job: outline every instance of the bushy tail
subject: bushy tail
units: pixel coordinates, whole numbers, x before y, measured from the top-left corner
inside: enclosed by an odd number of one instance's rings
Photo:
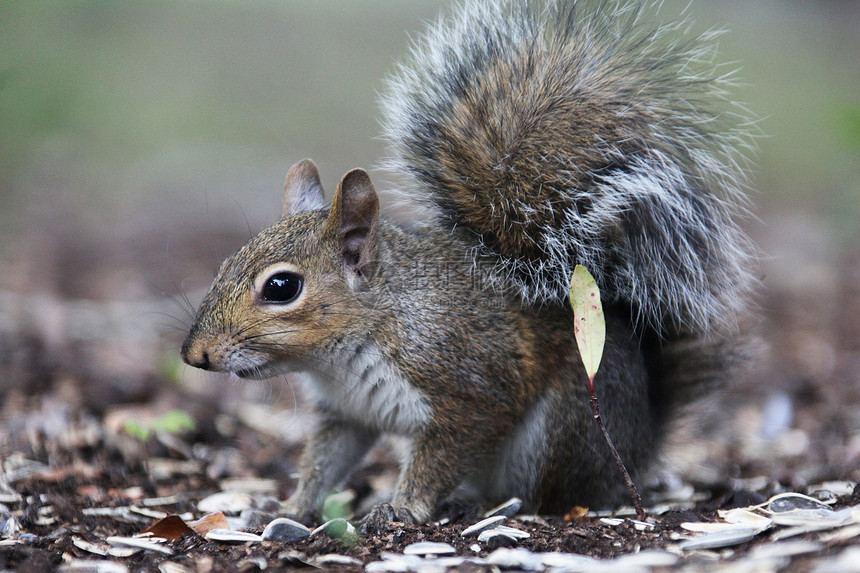
[[[532,305],[564,300],[574,265],[583,264],[594,274],[607,300],[630,304],[637,319],[665,333],[706,332],[731,324],[743,307],[750,281],[748,241],[733,219],[744,208],[738,149],[749,147],[750,140],[741,115],[733,112],[724,92],[728,78],[719,76],[712,62],[714,33],[691,38],[685,23],[650,25],[657,3],[571,1],[554,3],[474,0],[433,25],[392,78],[383,102],[386,134],[392,153],[388,166],[415,179],[405,192],[410,202],[424,201],[444,224],[476,235],[481,255],[494,259],[496,274]]]

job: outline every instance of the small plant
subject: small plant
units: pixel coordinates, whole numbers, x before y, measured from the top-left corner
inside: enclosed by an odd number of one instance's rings
[[[349,489],[328,495],[323,503],[321,516],[324,523],[323,528],[328,536],[338,540],[347,547],[354,546],[358,540],[358,534],[354,525],[348,521],[352,514],[352,504],[355,498],[355,493]]]
[[[196,426],[193,418],[186,412],[182,410],[171,410],[159,416],[145,421],[138,422],[130,421],[125,423],[124,428],[125,432],[143,442],[147,442],[153,432],[163,432],[174,435],[186,430],[194,430]]]
[[[352,513],[352,504],[355,498],[355,493],[350,490],[345,490],[340,492],[334,493],[326,497],[323,503],[321,514],[323,522],[329,521],[333,519],[341,518],[348,519]]]
[[[585,267],[577,265],[574,270],[570,285],[570,300],[574,314],[574,332],[583,365],[589,378],[590,400],[593,415],[617,464],[631,495],[633,504],[639,519],[644,520],[646,516],[641,504],[641,497],[606,429],[601,416],[594,384],[594,379],[601,360],[605,342],[606,332],[605,322],[599,290],[595,279]]]

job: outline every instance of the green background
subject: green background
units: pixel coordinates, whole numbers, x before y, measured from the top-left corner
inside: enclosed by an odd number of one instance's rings
[[[384,152],[378,133],[376,93],[413,36],[448,3],[384,1],[107,1],[45,2],[28,0],[0,2],[0,262],[8,263],[0,287],[13,290],[48,289],[73,297],[121,298],[204,286],[212,274],[184,264],[190,248],[210,270],[247,235],[276,218],[283,177],[291,162],[312,156],[318,163],[329,191],[342,173],[355,166],[374,167]],[[686,10],[696,29],[728,28],[720,40],[720,61],[736,62],[742,84],[735,93],[760,120],[759,156],[751,176],[757,220],[748,224],[770,258],[780,259],[781,225],[810,225],[824,243],[817,257],[856,245],[860,210],[860,10],[855,2],[748,1],[695,1]],[[672,19],[684,10],[685,2],[666,1],[659,16]]]

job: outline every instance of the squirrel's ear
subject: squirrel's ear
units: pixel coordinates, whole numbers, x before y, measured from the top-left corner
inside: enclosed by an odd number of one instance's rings
[[[376,235],[379,215],[379,204],[376,192],[367,173],[361,169],[355,169],[344,175],[337,188],[327,223],[328,230],[340,239],[344,263],[347,268],[368,276],[373,272],[372,266],[377,262],[378,246]]]
[[[295,215],[306,211],[323,209],[326,205],[324,200],[323,191],[317,167],[311,159],[304,159],[291,166],[285,181],[282,213],[284,217]]]

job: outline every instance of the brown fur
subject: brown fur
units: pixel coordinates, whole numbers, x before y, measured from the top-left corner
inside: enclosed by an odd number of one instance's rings
[[[740,353],[732,328],[745,309],[750,288],[749,245],[734,220],[741,194],[735,147],[744,141],[742,129],[720,129],[732,115],[712,112],[711,104],[721,98],[720,80],[709,70],[693,71],[708,54],[695,39],[664,38],[668,28],[642,28],[644,4],[559,2],[546,6],[512,0],[470,1],[432,30],[392,81],[386,103],[386,133],[394,153],[390,165],[413,178],[403,196],[430,209],[429,232],[410,232],[379,218],[379,202],[368,175],[357,169],[344,176],[327,210],[316,168],[306,159],[290,169],[285,185],[282,220],[253,238],[222,265],[183,347],[183,358],[193,366],[260,378],[290,371],[305,371],[320,422],[303,455],[300,481],[286,508],[301,519],[314,519],[325,494],[340,485],[382,432],[408,436],[413,443],[389,511],[378,507],[374,518],[426,521],[447,497],[477,492],[480,503],[520,496],[529,510],[563,512],[575,505],[598,507],[620,504],[626,492],[590,410],[587,380],[575,346],[567,291],[573,267],[583,263],[597,278],[606,312],[607,340],[596,383],[608,432],[635,478],[649,468],[667,425],[682,405],[722,381]],[[267,286],[285,282],[297,289],[274,290],[276,300],[264,296]]]
[[[347,197],[338,192],[333,204],[347,207],[294,214],[263,231],[223,264],[182,350],[186,362],[210,369],[255,375],[231,359],[238,353],[253,357],[260,376],[286,370],[322,369],[341,347],[372,344],[384,362],[424,398],[432,411],[428,421],[410,433],[414,446],[393,503],[422,521],[463,483],[487,484],[511,468],[498,465],[500,453],[540,398],[550,396],[551,407],[541,416],[547,432],[536,453],[542,460],[534,485],[514,486],[487,496],[493,501],[502,496],[518,495],[534,509],[561,511],[573,505],[605,505],[619,502],[623,492],[604,444],[595,430],[588,406],[586,378],[576,352],[570,310],[562,305],[529,310],[516,300],[476,283],[473,264],[459,254],[466,248],[452,236],[439,233],[411,235],[378,218],[364,177],[349,175]],[[652,428],[657,424],[647,399],[647,381],[630,324],[610,314],[606,365],[601,373],[607,422],[634,472],[640,471],[653,452]],[[322,421],[303,458],[301,486],[288,505],[302,519],[313,517],[323,492],[328,491],[352,468],[341,467],[345,449],[365,452],[381,430],[378,420],[333,409],[323,401],[321,408]],[[306,290],[296,304],[281,308],[261,303],[256,291],[271,268],[297,270],[304,278]],[[342,221],[362,220],[358,251],[371,244],[379,259],[369,262],[348,249],[356,247],[356,224],[343,233]],[[376,269],[371,275],[357,271],[370,265]],[[488,468],[485,476],[473,475],[478,467]]]

